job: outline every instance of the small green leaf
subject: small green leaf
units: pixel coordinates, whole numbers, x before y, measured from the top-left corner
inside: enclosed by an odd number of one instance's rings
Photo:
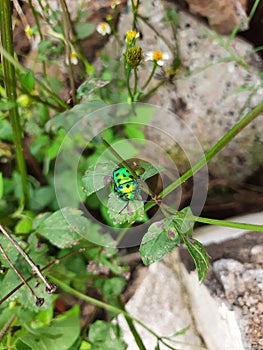
[[[20,76],[20,82],[23,87],[27,89],[26,90],[30,92],[33,91],[35,82],[34,76],[32,71],[30,70],[29,69],[26,73],[22,73]]]
[[[198,241],[196,239],[190,238],[182,234],[181,237],[183,240],[189,253],[193,259],[197,270],[198,276],[199,281],[202,282],[206,276],[208,272],[209,266],[209,257],[203,245]]]
[[[15,227],[15,232],[21,234],[26,234],[30,232],[32,228],[32,218],[30,217],[25,217],[18,222]]]
[[[79,336],[80,332],[79,307],[76,306],[70,310],[55,318],[49,325],[41,327],[37,329],[33,329],[27,324],[27,333],[22,335],[20,338],[21,341],[26,344],[32,349],[45,350],[66,350],[70,349]]]
[[[121,338],[120,340],[120,334],[118,326],[104,321],[98,320],[97,321],[90,325],[88,337],[89,340],[92,344],[92,349],[95,350],[107,350],[111,349],[118,350],[124,350],[128,347],[127,346]]]
[[[76,33],[77,39],[82,39],[86,38],[94,33],[96,27],[95,26],[93,23],[78,23],[76,26]]]
[[[87,196],[88,196],[106,186],[107,185],[112,183],[112,175],[113,171],[116,167],[116,164],[113,162],[108,162],[106,163],[100,163],[93,167],[87,170],[85,174],[82,178],[83,188]]]
[[[1,234],[1,245],[5,252],[8,257],[12,262],[14,264],[18,256],[18,251],[10,241],[6,237]],[[1,253],[0,256],[0,260],[1,264],[7,267],[10,267],[9,263],[6,261],[2,255]],[[18,238],[12,235],[13,238],[17,241],[18,241]]]
[[[145,135],[143,131],[142,130],[142,125],[134,124],[127,124],[125,127],[125,132],[126,136],[130,139],[136,139],[136,142],[141,144],[145,144]]]
[[[111,192],[109,196],[108,205],[108,213],[111,219],[113,220],[114,224],[121,224],[125,222],[132,223],[136,221],[142,221],[144,218],[144,205],[142,200],[132,200],[128,202],[121,199],[118,196],[115,192]]]
[[[4,186],[3,180],[3,176],[1,171],[0,174],[0,200],[3,196]]]
[[[86,233],[88,220],[82,216],[82,212],[80,210],[69,208],[64,208],[55,212],[46,219],[42,221],[36,229],[38,233],[47,238],[51,243],[60,248],[65,248],[73,244],[76,240],[80,238],[79,236],[85,236]]]
[[[171,229],[171,223],[169,219],[165,219],[160,221],[153,223],[149,228],[147,232],[144,236],[141,243],[140,249],[140,253],[144,264],[147,265],[160,260],[167,254],[165,253],[171,252],[175,247],[179,245],[178,239],[172,240],[168,237],[167,231]]]
[[[149,178],[164,171],[164,167],[163,166],[159,166],[150,164],[147,162],[141,161],[140,164],[141,167],[144,168],[145,171],[144,172],[140,177],[141,180],[144,181]]]

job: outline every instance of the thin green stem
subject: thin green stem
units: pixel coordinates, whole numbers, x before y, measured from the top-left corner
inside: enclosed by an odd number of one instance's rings
[[[14,107],[10,108],[10,116],[12,129],[15,148],[16,159],[18,168],[21,178],[22,192],[22,196],[20,200],[20,205],[23,207],[29,205],[28,186],[27,179],[27,173],[24,153],[23,148],[22,135],[22,131],[20,123],[20,118],[16,102],[17,97],[16,92],[16,79],[14,66],[11,63],[6,57],[3,57],[3,62],[4,80],[7,99],[14,104]],[[12,26],[12,20],[11,5],[10,0],[3,0],[0,2],[1,20],[1,38],[3,47],[6,52],[13,58],[14,54],[13,39]]]
[[[71,45],[71,37],[73,34],[71,28],[71,23],[69,14],[67,6],[65,0],[60,0],[60,4],[62,11],[62,17],[64,34],[65,38],[66,50],[66,56],[68,60],[69,74],[69,78],[72,97],[73,103],[75,106],[77,102],[76,95],[76,89],[75,85],[73,69],[71,59],[71,54],[72,50]]]
[[[39,88],[40,89],[45,91],[51,99],[53,99],[59,106],[53,107],[60,110],[62,106],[64,111],[64,109],[69,109],[69,106],[58,96],[38,78],[35,75],[34,79]],[[9,61],[11,65],[22,73],[26,73],[28,70],[23,67],[19,62],[15,60],[13,56],[0,44],[0,52],[7,61]]]
[[[250,22],[251,21],[253,17],[260,2],[260,0],[256,0],[254,3],[249,15],[248,21]]]
[[[41,41],[43,41],[43,36],[40,23],[39,21],[38,14],[35,8],[32,3],[32,0],[29,0],[29,5],[35,20],[37,28],[40,38]],[[46,65],[44,60],[42,60],[43,76],[46,77]]]
[[[157,67],[158,66],[156,62],[153,62],[153,68],[151,72],[149,77],[144,85],[143,84],[142,91],[145,90],[145,89],[148,85],[152,79]]]
[[[239,133],[251,122],[259,115],[263,112],[263,102],[262,102],[246,115],[238,122],[218,141],[196,164],[173,183],[167,187],[160,193],[159,198],[163,198],[173,191],[196,173],[213,158]]]
[[[126,74],[126,84],[128,91],[131,101],[132,103],[134,99],[134,97],[131,90],[130,83],[131,68],[129,65],[125,72]]]
[[[157,334],[154,331],[139,320],[133,317],[126,311],[117,307],[108,304],[96,299],[82,293],[72,288],[63,282],[59,279],[58,279],[53,276],[49,275],[49,279],[53,281],[54,283],[65,291],[74,295],[81,299],[90,303],[98,307],[103,308],[108,311],[117,314],[122,314],[125,318],[135,322],[141,326],[160,341],[163,342],[161,337]],[[170,347],[170,349],[175,349],[171,347]]]
[[[135,97],[137,93],[138,78],[137,70],[137,66],[135,69],[134,67],[134,89],[133,96]]]
[[[143,16],[138,13],[137,16],[139,18],[157,35],[166,45],[169,49],[172,55],[174,55],[175,48],[171,44],[164,35],[163,35],[149,22],[147,18]]]

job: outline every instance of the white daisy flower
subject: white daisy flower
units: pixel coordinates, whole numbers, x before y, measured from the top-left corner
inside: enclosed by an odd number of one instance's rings
[[[97,32],[101,34],[103,36],[105,36],[107,34],[111,34],[111,29],[108,23],[106,22],[102,22],[98,24],[96,28]]]
[[[153,61],[157,63],[157,65],[162,66],[164,65],[164,61],[169,59],[169,54],[165,53],[163,53],[160,51],[155,51],[153,52],[147,52],[145,55],[145,61]]]
[[[111,3],[111,8],[114,9],[115,8],[121,4],[121,1],[119,0],[113,0]]]
[[[70,55],[70,60],[71,64],[76,65],[78,64],[78,59],[77,55],[75,51],[72,51]],[[66,65],[69,65],[69,61],[67,56],[65,60]]]

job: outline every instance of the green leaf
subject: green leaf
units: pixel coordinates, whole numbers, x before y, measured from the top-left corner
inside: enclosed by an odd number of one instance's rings
[[[166,219],[153,223],[149,228],[147,232],[144,236],[141,243],[140,249],[140,253],[144,264],[147,265],[160,260],[167,254],[165,253],[171,252],[174,248],[180,244],[179,240],[176,237],[177,233],[173,227],[171,221]],[[174,239],[169,239],[171,235]]]
[[[144,218],[144,205],[142,200],[132,200],[128,202],[121,199],[118,196],[115,192],[111,192],[109,196],[108,205],[108,213],[114,224],[121,224],[125,222],[132,223],[136,221],[142,221]]]
[[[5,236],[1,234],[1,244],[5,252],[8,257],[12,262],[14,265],[18,255],[18,251],[13,245]],[[0,260],[1,264],[7,267],[10,267],[9,263],[6,261],[2,255],[1,253],[0,256]],[[18,241],[18,238],[13,235],[11,235],[14,240]]]
[[[32,92],[34,88],[35,81],[33,72],[30,70],[29,70],[25,73],[21,73],[20,76],[20,82],[21,84],[27,91]]]
[[[96,27],[95,24],[91,23],[78,23],[76,26],[76,33],[77,39],[82,39],[86,38],[94,33]]]
[[[93,128],[97,130],[96,125],[101,122],[101,117],[100,120],[96,113],[92,114],[95,111],[99,109],[107,106],[106,103],[100,100],[90,101],[81,103],[76,105],[72,108],[55,116],[46,123],[46,131],[50,131],[55,132],[59,129],[62,128],[67,131],[68,131],[80,121],[82,120],[82,124],[78,126],[83,138],[89,140],[95,136],[93,130]],[[110,117],[107,113],[103,113],[103,119],[106,124]]]
[[[143,174],[140,177],[141,180],[144,181],[149,178],[164,171],[164,167],[162,166],[153,165],[148,163],[149,162],[140,161],[140,166],[145,170]]]
[[[189,253],[193,259],[197,270],[198,276],[199,281],[202,282],[206,276],[208,272],[209,266],[209,257],[204,247],[198,240],[191,238],[188,237],[183,234],[180,235]]]
[[[136,143],[137,142],[141,144],[145,144],[145,135],[143,131],[140,129],[144,126],[136,124],[128,124],[126,125],[125,126],[125,135],[130,139],[136,139]]]
[[[12,141],[13,139],[12,129],[10,124],[8,120],[4,119],[6,120],[1,120],[0,127],[0,131],[1,139],[4,140],[8,141]]]
[[[69,208],[64,208],[55,212],[46,219],[42,221],[36,229],[38,233],[47,238],[51,243],[60,248],[65,248],[72,245],[76,240],[80,238],[79,236],[85,236],[87,228],[87,219],[82,216],[82,212],[80,210]]]
[[[30,232],[32,228],[32,218],[30,217],[25,217],[18,222],[15,227],[15,232],[21,234],[26,234]]]
[[[115,168],[116,170],[116,164],[113,162],[109,162],[105,163],[100,163],[98,164],[94,167],[89,168],[85,173],[85,174],[82,178],[83,189],[87,196],[88,196],[106,186],[107,185],[112,183],[112,174],[114,170]]]
[[[102,290],[103,295],[106,299],[111,300],[111,299],[120,295],[122,291],[126,284],[125,278],[120,276],[119,277],[115,277],[108,279],[106,279],[103,285]]]
[[[75,307],[61,315],[57,317],[47,326],[42,327],[37,329],[33,329],[27,326],[28,333],[20,337],[20,340],[27,345],[31,347],[31,349],[44,350],[68,350],[72,346],[79,336],[80,332],[79,307],[75,305]]]
[[[119,338],[119,331],[118,326],[104,321],[99,320],[90,325],[90,327],[88,337],[92,345],[91,349],[94,350],[124,350],[128,347],[127,346],[122,339]]]
[[[3,175],[1,171],[0,174],[0,200],[3,196],[4,186],[3,179]]]

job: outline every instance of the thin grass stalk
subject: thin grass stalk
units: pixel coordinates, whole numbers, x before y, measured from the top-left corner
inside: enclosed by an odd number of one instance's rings
[[[22,133],[20,118],[16,101],[17,97],[16,92],[16,80],[15,71],[14,67],[10,61],[5,58],[7,57],[2,57],[4,77],[4,81],[7,99],[14,105],[10,110],[10,116],[13,135],[17,165],[21,177],[22,195],[20,201],[20,205],[23,207],[29,205],[28,186],[27,179],[27,173],[24,152],[23,150]],[[1,37],[3,48],[9,53],[11,57],[14,57],[13,37],[12,28],[11,8],[11,4],[10,0],[1,0],[0,2],[1,24],[0,22],[1,33]]]

